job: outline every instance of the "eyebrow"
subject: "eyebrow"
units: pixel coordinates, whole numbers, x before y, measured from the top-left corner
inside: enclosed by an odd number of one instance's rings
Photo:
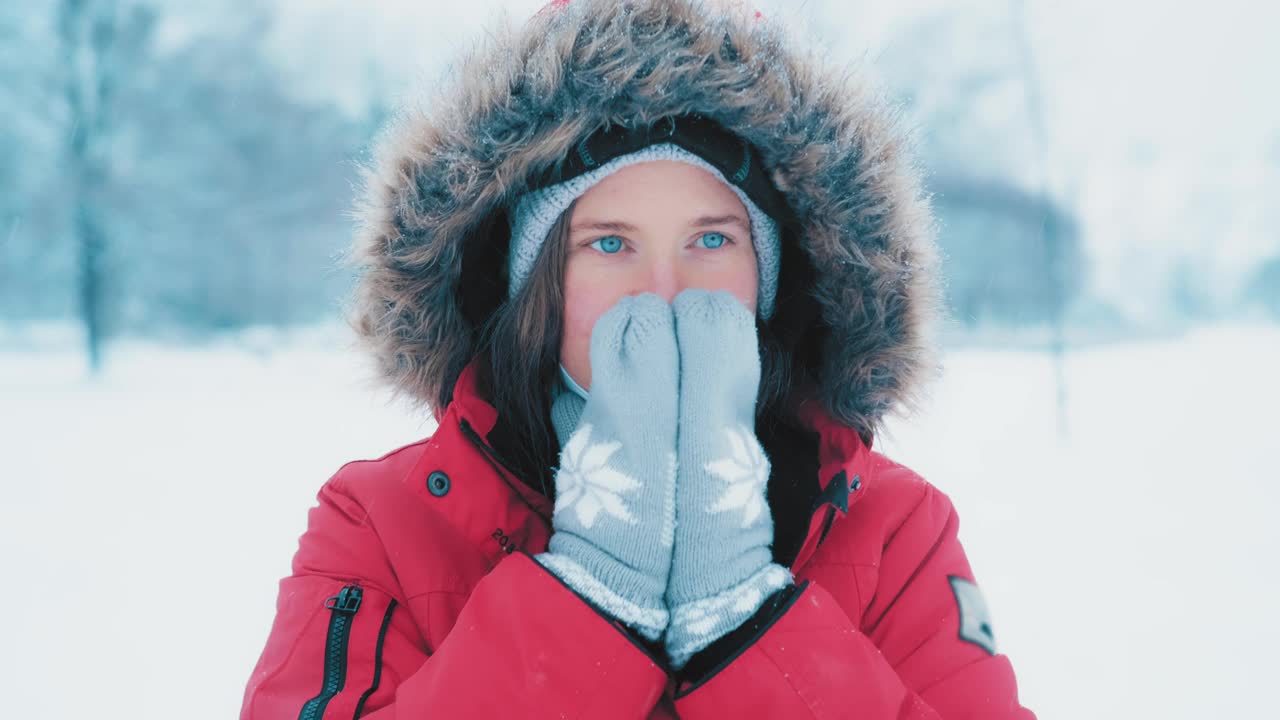
[[[638,229],[633,225],[620,221],[588,221],[576,224],[571,227],[571,232],[586,230],[601,230],[627,232],[634,232]],[[701,227],[725,224],[737,224],[745,230],[749,227],[747,221],[737,214],[730,214],[717,216],[700,216],[689,223],[688,228]]]

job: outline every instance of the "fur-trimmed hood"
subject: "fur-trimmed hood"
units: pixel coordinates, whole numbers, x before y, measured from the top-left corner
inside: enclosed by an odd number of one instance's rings
[[[377,360],[379,371],[397,390],[440,411],[461,371],[476,353],[480,326],[505,297],[505,208],[540,173],[557,164],[578,141],[604,125],[642,126],[672,115],[696,113],[713,119],[754,146],[795,219],[785,238],[810,267],[801,291],[815,309],[810,315],[774,316],[795,339],[807,338],[813,349],[803,359],[831,416],[870,438],[887,412],[911,405],[936,366],[930,328],[938,303],[933,220],[899,113],[874,92],[858,68],[832,67],[774,20],[741,9],[741,3],[682,0],[573,0],[555,3],[521,24],[505,21],[483,33],[480,44],[453,65],[450,80],[419,107],[405,108],[380,141],[374,166],[366,169],[351,262],[361,269],[349,320]]]

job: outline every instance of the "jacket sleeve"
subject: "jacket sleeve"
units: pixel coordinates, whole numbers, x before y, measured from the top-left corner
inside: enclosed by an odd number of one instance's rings
[[[276,615],[264,649],[244,693],[240,720],[353,718],[500,717],[513,715],[562,718],[646,717],[667,685],[667,674],[621,626],[595,610],[524,552],[507,555],[475,586],[448,635],[434,648],[429,648],[418,625],[405,608],[380,540],[356,500],[332,487],[332,481],[322,489],[293,562],[293,574],[280,582]],[[424,548],[421,557],[431,558],[430,548]]]
[[[1034,715],[1018,703],[1014,673],[1006,656],[996,654],[980,608],[966,588],[977,589],[958,538],[958,518],[947,496],[929,485],[923,499],[885,544],[881,561],[884,571],[861,628],[822,585],[809,579],[774,601],[740,630],[735,650],[695,669],[692,676],[682,679],[676,694],[676,708],[682,718],[757,717],[831,718],[856,716],[868,720],[1034,720]]]

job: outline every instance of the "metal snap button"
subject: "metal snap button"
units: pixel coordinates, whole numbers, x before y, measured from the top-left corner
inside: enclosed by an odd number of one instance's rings
[[[451,481],[447,474],[441,471],[434,471],[428,477],[426,482],[428,490],[435,496],[440,497],[445,495],[449,492],[451,485]]]

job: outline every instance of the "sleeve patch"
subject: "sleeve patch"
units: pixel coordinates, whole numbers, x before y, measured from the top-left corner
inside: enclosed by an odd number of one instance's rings
[[[981,591],[975,583],[959,576],[948,576],[958,606],[960,619],[959,630],[959,637],[963,640],[979,646],[992,655],[996,654],[996,644],[989,610]]]

